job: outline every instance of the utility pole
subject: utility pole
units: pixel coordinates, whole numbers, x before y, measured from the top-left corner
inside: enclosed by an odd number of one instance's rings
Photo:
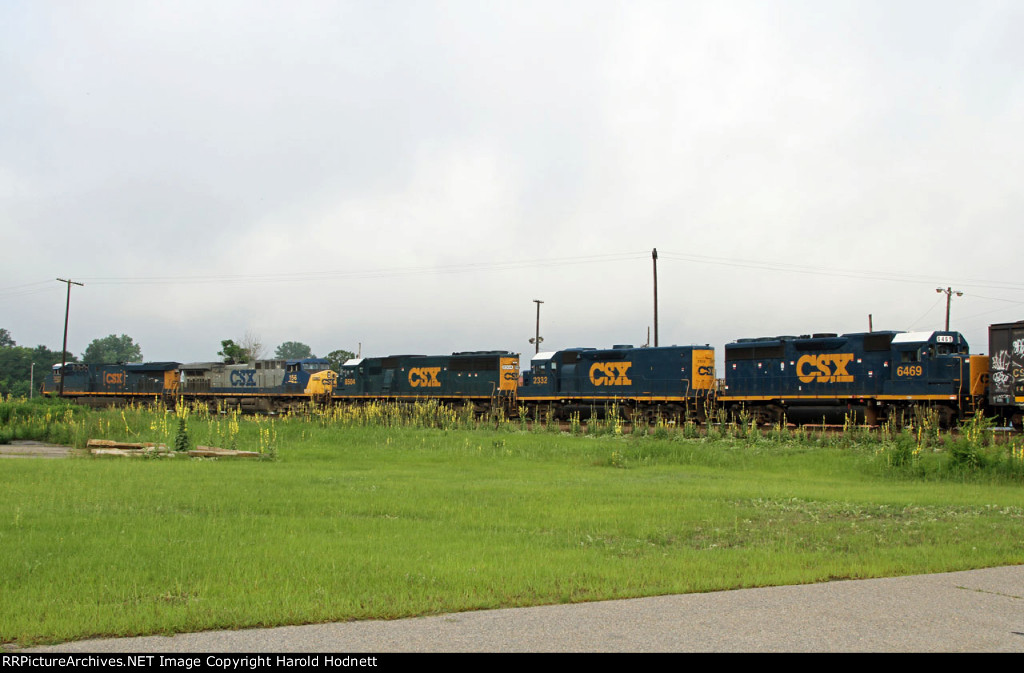
[[[70,290],[72,285],[84,286],[83,283],[73,282],[74,281],[57,278],[56,280],[67,284],[67,295],[62,354],[62,361],[59,394],[62,398],[64,390],[65,372],[67,348],[67,336],[70,300]]]
[[[535,338],[530,339],[530,343],[535,343],[535,354],[539,352],[539,345],[543,340],[540,336],[539,331],[539,327],[540,305],[545,302],[539,300],[532,300],[537,304],[536,317],[536,329]]]
[[[653,268],[654,308],[654,346],[659,347],[658,314],[658,302],[657,279],[657,261],[658,257],[656,247],[652,251]]]
[[[951,298],[954,293],[958,296],[963,296],[963,291],[954,291],[951,287],[947,287],[944,291],[942,288],[936,288],[936,293],[945,293],[947,296],[945,326],[945,331],[949,331],[950,321],[950,316]]]
[[[873,325],[872,314],[869,314],[868,319],[869,317],[869,332],[873,332]]]
[[[30,399],[32,399],[34,395],[34,360],[30,365]]]

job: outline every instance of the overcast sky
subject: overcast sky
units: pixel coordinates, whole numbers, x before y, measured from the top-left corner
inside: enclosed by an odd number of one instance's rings
[[[72,289],[69,350],[80,356],[90,341],[113,333],[133,336],[147,360],[215,360],[221,340],[255,333],[270,351],[286,340],[304,341],[320,356],[338,347],[373,355],[507,349],[531,355],[538,298],[544,349],[646,342],[653,319],[651,249],[658,248],[660,344],[725,343],[740,337],[867,330],[869,313],[875,329],[939,330],[945,321],[945,286],[964,292],[952,300],[952,328],[965,332],[974,352],[987,352],[987,324],[1024,319],[1024,280],[1018,255],[1024,221],[1024,5],[1018,1],[740,1],[283,1],[5,0],[0,8],[0,323],[20,345],[61,347],[67,278],[85,284]]]

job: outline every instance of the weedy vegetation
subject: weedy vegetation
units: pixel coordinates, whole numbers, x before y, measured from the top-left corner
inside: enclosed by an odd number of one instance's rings
[[[84,409],[60,401],[0,401],[0,440],[38,439],[83,447],[90,437],[162,444],[181,449],[199,444],[260,451],[265,460],[190,459],[182,455],[144,459],[81,456],[66,460],[3,460],[0,472],[0,642],[20,646],[88,638],[364,619],[386,619],[446,612],[958,570],[1024,562],[1024,441],[1000,437],[984,417],[974,417],[957,433],[940,432],[927,421],[874,429],[759,428],[748,419],[702,426],[662,420],[632,433],[611,413],[591,423],[556,424],[542,411],[528,421],[432,404],[313,408],[273,418],[201,407]]]

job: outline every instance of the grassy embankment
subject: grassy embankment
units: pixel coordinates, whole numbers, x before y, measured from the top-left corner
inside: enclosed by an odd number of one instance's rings
[[[0,474],[0,642],[41,643],[104,635],[131,635],[356,619],[391,618],[442,612],[956,570],[1024,562],[1024,461],[1018,444],[991,445],[982,426],[971,443],[921,429],[871,436],[854,430],[839,436],[776,429],[771,439],[741,427],[714,428],[708,438],[689,428],[657,427],[635,435],[619,435],[613,422],[592,427],[589,436],[498,421],[477,429],[468,415],[427,406],[409,415],[386,408],[275,419],[194,413],[186,418],[187,442],[261,450],[272,460],[138,459],[3,460]],[[175,444],[180,423],[173,411],[120,410],[92,411],[49,405],[11,410],[0,404],[0,436],[36,434],[81,445],[90,437]]]

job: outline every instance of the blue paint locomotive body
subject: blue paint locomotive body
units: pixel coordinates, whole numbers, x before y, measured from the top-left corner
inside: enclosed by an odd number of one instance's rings
[[[175,362],[152,362],[146,363],[96,364],[68,363],[63,366],[55,365],[43,382],[42,389],[43,393],[59,393],[63,377],[63,395],[75,398],[83,403],[100,406],[119,399],[130,400],[151,400],[163,398],[167,395],[173,395],[177,388],[177,371],[179,364]]]
[[[960,333],[942,331],[909,333],[883,332],[786,336],[738,340],[725,346],[725,379],[719,401],[733,408],[748,408],[764,420],[775,422],[811,418],[835,420],[851,412],[871,423],[889,417],[893,412],[921,405],[935,408],[944,423],[976,408],[984,402],[972,388],[971,359],[967,342]]]
[[[585,416],[610,404],[621,405],[628,416],[659,416],[703,415],[706,400],[715,385],[713,348],[705,345],[640,348],[629,346],[616,346],[610,349],[576,348],[537,354],[531,361],[531,368],[524,373],[518,395],[519,403],[534,411],[542,409],[560,419],[577,412]]]
[[[333,398],[339,401],[355,401],[375,399],[410,400],[433,399],[448,402],[466,402],[481,406],[498,400],[510,408],[518,382],[518,354],[507,351],[474,351],[435,356],[417,355],[400,355],[362,358],[349,360],[341,367]]]

